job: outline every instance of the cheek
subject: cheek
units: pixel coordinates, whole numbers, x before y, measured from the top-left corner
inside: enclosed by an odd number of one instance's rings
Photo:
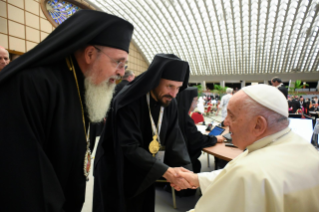
[[[113,76],[113,75],[112,71],[111,73],[112,67],[109,67],[109,64],[101,64],[97,65],[97,66],[95,70],[96,70],[96,76],[102,81],[103,81],[112,76]]]

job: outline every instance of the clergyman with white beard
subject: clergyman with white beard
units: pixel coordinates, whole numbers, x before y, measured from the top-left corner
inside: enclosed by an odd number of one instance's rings
[[[105,117],[111,101],[115,86],[115,81],[124,74],[133,28],[132,24],[118,17],[101,12],[88,10],[81,10],[73,15],[58,27],[43,41],[33,49],[12,62],[0,72],[0,96],[2,100],[0,106],[0,147],[3,151],[1,157],[3,173],[1,178],[4,182],[0,190],[3,202],[7,202],[2,207],[2,211],[22,211],[81,212],[85,197],[85,189],[89,174],[91,163],[90,141],[86,139],[89,133],[90,123],[99,122]]]

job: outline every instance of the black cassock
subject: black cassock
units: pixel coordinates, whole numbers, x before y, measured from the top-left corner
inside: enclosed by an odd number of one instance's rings
[[[201,169],[201,164],[198,159],[200,156],[203,148],[213,146],[217,143],[217,138],[214,136],[203,135],[201,132],[199,132],[193,120],[188,113],[194,98],[197,97],[198,93],[197,88],[193,87],[189,87],[183,91],[178,94],[176,98],[178,105],[179,121],[179,125],[187,146],[189,155],[191,159],[194,173],[199,173]]]
[[[85,196],[86,181],[83,170],[84,156],[86,149],[86,144],[79,97],[72,71],[69,70],[65,60],[60,60],[53,65],[36,67],[23,70],[17,73],[14,78],[10,78],[0,84],[0,125],[1,173],[1,184],[0,194],[2,202],[1,211],[50,211],[54,212],[67,211],[81,211]],[[83,75],[75,63],[81,94],[83,94]]]
[[[119,200],[121,194],[117,193],[118,198],[112,198],[112,192],[108,194],[112,189],[116,190],[115,185],[110,185],[110,183],[106,183],[105,179],[111,181],[116,179],[111,176],[115,168],[123,167],[123,170],[118,170],[121,176],[117,176],[117,180],[123,179],[123,185],[125,197],[125,201],[128,211],[154,211],[155,197],[155,193],[154,182],[162,176],[169,167],[177,167],[189,165],[190,161],[185,143],[178,124],[178,120],[177,105],[175,99],[171,102],[170,106],[165,108],[160,135],[161,144],[166,147],[164,163],[158,162],[151,154],[148,149],[148,145],[153,139],[150,119],[146,99],[146,95],[142,97],[130,104],[120,109],[116,116],[116,121],[117,125],[115,132],[118,139],[113,142],[122,144],[116,148],[121,148],[124,158],[118,158],[115,165],[109,163],[115,160],[109,156],[115,154],[109,152],[112,147],[112,142],[106,139],[111,136],[104,135],[98,148],[97,152],[105,151],[104,156],[100,160],[98,158],[100,153],[97,153],[96,160],[99,160],[99,169],[95,174],[95,185],[94,190],[106,198],[96,200],[95,204],[103,204],[106,209],[118,211],[116,207],[111,204],[107,204]],[[151,97],[150,105],[154,122],[157,124],[160,109],[160,105]],[[106,123],[111,124],[109,115]],[[95,207],[94,211],[103,211]],[[117,150],[116,155],[121,154]],[[107,124],[106,129],[111,126]]]
[[[78,93],[73,74],[69,69],[64,58],[71,56],[78,50],[89,44],[107,46],[128,51],[133,29],[132,25],[121,18],[101,12],[90,10],[81,10],[73,15],[61,24],[45,39],[35,47],[6,66],[0,73],[0,148],[2,152],[0,160],[2,186],[0,188],[0,193],[2,206],[1,211],[39,211],[43,212],[80,211],[84,202],[86,181],[83,170],[86,145],[81,108]],[[74,59],[81,95],[83,100],[83,87],[84,78]]]
[[[178,117],[177,104],[174,98],[170,105],[164,109],[163,121],[160,134],[160,140],[166,149],[164,163],[159,162],[149,153],[148,146],[153,139],[151,124],[146,99],[146,94],[158,86],[161,78],[169,73],[174,73],[175,81],[184,81],[180,91],[186,88],[189,75],[189,67],[187,62],[181,60],[174,55],[158,54],[154,58],[148,70],[140,75],[133,81],[123,88],[119,94],[112,101],[111,109],[108,114],[106,124],[100,140],[95,159],[94,170],[95,181],[94,185],[93,212],[112,211],[136,211],[140,212],[145,211],[149,212],[154,211],[154,199],[155,195],[154,182],[163,175],[169,166],[174,167],[186,166],[188,169],[190,165],[190,160],[185,142],[181,133],[178,123]],[[161,107],[154,99],[150,98],[151,112],[155,123],[157,126],[158,116]]]
[[[115,96],[130,82],[126,80],[122,80],[119,84],[116,85],[114,95]]]

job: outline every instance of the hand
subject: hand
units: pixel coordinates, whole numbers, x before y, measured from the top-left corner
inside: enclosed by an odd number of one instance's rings
[[[191,189],[196,189],[200,186],[199,185],[198,175],[193,173],[194,172],[180,172],[179,171],[178,176],[183,178],[191,185],[192,185]],[[182,189],[182,188],[175,184],[171,184],[171,185],[174,189],[178,191]]]
[[[226,140],[223,136],[219,135],[217,137],[216,135],[217,141],[217,143],[222,143]]]
[[[163,176],[167,181],[171,183],[171,185],[176,185],[179,189],[178,191],[182,189],[192,188],[192,184],[191,186],[186,180],[181,177],[180,178],[178,173],[192,173],[192,172],[182,167],[180,167],[170,168],[172,167],[168,168],[166,172],[165,172]]]

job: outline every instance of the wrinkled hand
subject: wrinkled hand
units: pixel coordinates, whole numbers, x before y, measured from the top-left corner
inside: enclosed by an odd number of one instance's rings
[[[222,143],[226,140],[223,136],[219,135],[217,137],[216,135],[217,141],[218,143]]]
[[[200,186],[199,185],[198,175],[193,173],[194,172],[179,172],[178,175],[178,177],[181,177],[187,181],[187,182],[192,186],[188,188],[196,189]],[[175,190],[179,191],[183,189],[183,188],[180,187],[176,184],[171,183],[171,185]]]
[[[172,168],[170,167],[164,174],[163,176],[167,181],[171,183],[171,185],[176,185],[177,189],[178,187],[180,191],[182,189],[192,188],[193,186],[189,184],[186,180],[179,176],[179,173],[192,173],[192,172],[182,167],[178,167]]]

